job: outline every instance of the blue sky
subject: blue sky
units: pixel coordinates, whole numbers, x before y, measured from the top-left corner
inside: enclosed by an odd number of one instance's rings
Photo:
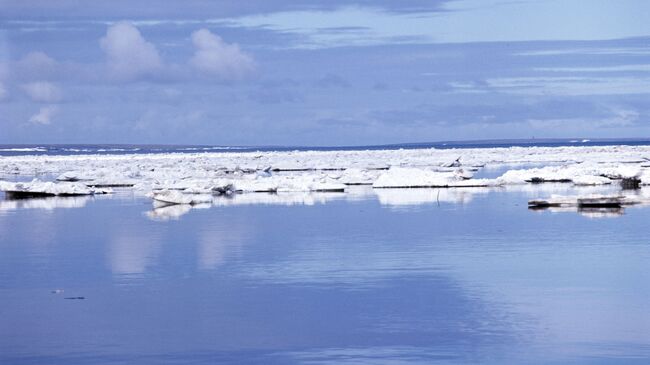
[[[329,1],[125,1],[0,1],[0,143],[163,143],[233,145],[349,145],[477,139],[581,137],[650,137],[650,24],[645,16],[650,13],[650,2],[589,0]]]

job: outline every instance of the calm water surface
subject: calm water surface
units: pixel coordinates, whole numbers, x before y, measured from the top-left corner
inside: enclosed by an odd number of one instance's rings
[[[574,212],[528,212],[526,202],[529,198],[571,191],[572,187],[560,186],[509,189],[425,190],[358,190],[349,194],[276,196],[243,195],[209,208],[169,207],[152,211],[151,200],[131,196],[126,192],[106,197],[16,201],[0,200],[0,364],[472,364],[646,364],[650,362],[650,242],[647,237],[650,208],[627,208],[623,215],[581,214]]]

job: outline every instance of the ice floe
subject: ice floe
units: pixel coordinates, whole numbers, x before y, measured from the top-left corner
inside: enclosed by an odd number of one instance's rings
[[[375,188],[420,188],[475,187],[484,187],[497,185],[497,181],[489,179],[470,179],[466,177],[465,172],[461,169],[451,172],[439,172],[426,169],[416,168],[392,167],[380,175],[375,181],[372,186]]]
[[[124,154],[116,155],[0,156],[0,176],[49,178],[58,182],[35,181],[30,183],[0,182],[0,190],[42,193],[48,195],[96,194],[109,191],[100,187],[118,187],[130,189],[138,194],[169,200],[169,204],[198,204],[221,195],[267,192],[282,193],[346,193],[352,185],[369,185],[376,189],[393,188],[460,188],[526,185],[549,182],[565,182],[580,186],[620,185],[621,180],[634,177],[642,185],[650,185],[650,146],[574,146],[568,147],[530,147],[451,149],[436,149],[345,151],[293,151]],[[495,167],[513,167],[495,179],[474,178],[483,170],[494,171]]]
[[[154,192],[152,195],[153,200],[165,204],[181,204],[194,205],[204,203],[211,203],[213,198],[211,195],[203,194],[199,194],[185,193],[181,191],[175,190],[161,190],[163,191]]]
[[[12,182],[0,181],[0,190],[5,192],[10,197],[35,197],[58,196],[75,196],[101,194],[111,193],[113,190],[107,189],[92,188],[77,182],[56,182],[42,181],[35,179],[30,182]]]

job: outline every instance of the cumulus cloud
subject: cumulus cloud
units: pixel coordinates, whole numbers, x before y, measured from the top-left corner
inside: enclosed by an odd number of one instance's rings
[[[30,123],[46,125],[50,124],[54,115],[58,113],[59,108],[54,105],[47,105],[49,106],[44,106],[40,108],[39,112],[31,116],[29,120]]]
[[[59,87],[54,84],[50,82],[41,81],[23,84],[22,88],[29,97],[33,100],[37,102],[44,102],[48,103],[57,102],[62,99],[62,93]]]
[[[154,75],[162,69],[163,64],[158,51],[154,45],[143,38],[139,30],[134,26],[127,22],[121,22],[109,27],[105,36],[100,41],[100,45],[107,57],[107,65],[112,76],[121,80],[131,80]]]
[[[241,50],[237,44],[229,44],[224,42],[222,38],[206,29],[202,29],[193,32],[191,38],[196,50],[193,56],[190,60],[190,65],[203,73],[229,79],[236,78],[240,78],[251,72],[255,69],[255,64],[253,58]]]
[[[43,52],[35,51],[27,54],[21,59],[18,62],[18,68],[25,74],[34,78],[49,78],[55,73],[58,63],[52,58]]]

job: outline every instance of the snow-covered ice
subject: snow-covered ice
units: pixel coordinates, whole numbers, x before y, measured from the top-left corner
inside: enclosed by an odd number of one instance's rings
[[[92,188],[77,182],[60,182],[42,181],[35,179],[30,182],[12,182],[0,181],[0,190],[15,196],[74,196],[85,195],[104,194],[112,192],[110,189],[102,189]]]
[[[650,185],[650,146],[573,146],[569,147],[524,147],[494,148],[339,151],[213,152],[106,155],[0,156],[0,177],[29,176],[53,180],[28,183],[0,182],[0,190],[8,191],[19,189],[46,192],[53,195],[82,194],[95,194],[106,191],[96,187],[113,186],[131,190],[140,195],[164,194],[160,198],[191,204],[220,194],[237,193],[278,192],[312,193],[321,192],[340,193],[348,191],[351,185],[370,185],[376,188],[456,188],[526,185],[532,182],[560,181],[571,182],[577,186],[608,184],[615,185],[621,178],[634,177],[641,179],[641,185]],[[495,179],[474,178],[484,169],[490,171],[508,166],[513,167]]]

